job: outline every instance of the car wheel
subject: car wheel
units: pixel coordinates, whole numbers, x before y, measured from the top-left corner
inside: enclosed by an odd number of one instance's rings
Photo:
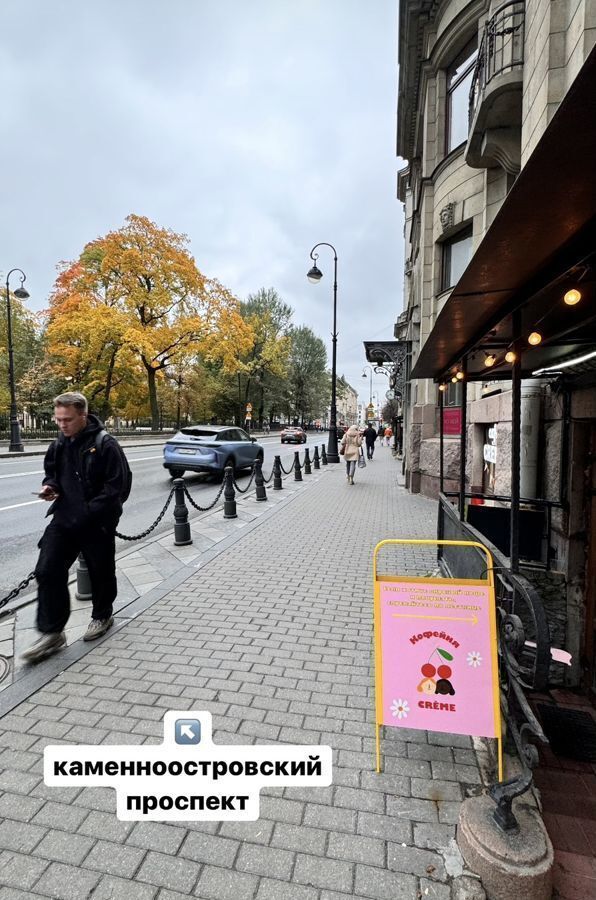
[[[181,478],[185,473],[185,469],[177,467],[171,467],[169,471],[170,477],[171,479]]]

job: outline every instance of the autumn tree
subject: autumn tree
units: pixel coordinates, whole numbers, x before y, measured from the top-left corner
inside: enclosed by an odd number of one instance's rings
[[[324,343],[308,326],[300,326],[292,329],[290,334],[292,343],[287,389],[287,398],[288,418],[303,422],[307,422],[322,414],[327,405],[330,392],[330,381],[327,369],[327,356]]]
[[[140,361],[146,384],[146,390],[153,427],[158,428],[160,418],[157,393],[157,377],[185,359],[201,355],[206,359],[219,359],[226,370],[237,371],[239,356],[250,346],[251,328],[240,316],[237,299],[216,279],[208,279],[199,270],[188,249],[188,238],[169,229],[161,228],[145,217],[130,215],[123,227],[87,244],[76,264],[67,267],[62,274],[67,288],[59,284],[50,328],[53,347],[69,333],[65,353],[71,353],[71,362],[84,369],[84,376],[89,379],[96,368],[105,369],[104,386],[112,391],[118,365],[129,371],[132,356]],[[83,327],[84,338],[77,337],[77,326]]]

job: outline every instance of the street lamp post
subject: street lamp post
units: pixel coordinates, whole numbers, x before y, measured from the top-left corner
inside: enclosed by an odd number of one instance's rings
[[[367,377],[366,372],[363,370],[368,369],[370,373],[369,379],[370,381],[370,389],[369,404],[372,404],[372,384],[373,374],[371,366],[365,365],[363,369],[362,377],[365,378]]]
[[[8,272],[6,280],[7,333],[8,357],[8,372],[10,396],[10,437],[9,452],[23,452],[24,448],[21,440],[20,427],[17,412],[14,367],[12,335],[12,323],[9,279],[14,272],[19,272],[21,276],[21,286],[14,291],[14,296],[20,299],[27,299],[29,294],[23,286],[26,279],[24,272],[18,268],[14,268]]]
[[[317,284],[323,276],[316,264],[319,255],[314,251],[321,246],[327,246],[333,251],[334,257],[333,311],[332,356],[332,387],[328,444],[327,455],[328,462],[339,463],[340,459],[338,452],[337,427],[336,388],[336,369],[337,335],[336,315],[337,309],[337,253],[333,245],[325,242],[320,242],[313,247],[310,253],[310,257],[314,264],[307,274],[308,281]]]

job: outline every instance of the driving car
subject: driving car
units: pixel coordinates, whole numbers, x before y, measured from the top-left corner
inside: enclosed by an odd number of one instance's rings
[[[307,439],[307,436],[304,430],[300,427],[286,426],[281,432],[281,443],[306,443]]]
[[[231,464],[235,470],[251,467],[258,457],[263,462],[264,448],[242,429],[234,426],[215,426],[189,425],[184,427],[166,442],[163,452],[164,456],[163,465],[172,478],[181,477],[186,471],[195,472],[204,472],[222,476],[225,468]]]

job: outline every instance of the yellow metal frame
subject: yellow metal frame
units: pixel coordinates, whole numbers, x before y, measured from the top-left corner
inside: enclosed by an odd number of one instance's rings
[[[496,621],[496,611],[492,554],[481,542],[432,539],[385,539],[377,544],[373,552],[374,625],[375,667],[375,708],[376,742],[376,771],[381,773],[380,730],[382,723],[383,695],[381,674],[382,670],[382,657],[380,619],[380,585],[383,581],[400,582],[417,582],[431,584],[461,584],[471,586],[488,586],[491,602],[489,610],[489,620],[491,651],[491,664],[493,683],[493,710],[498,749],[498,773],[499,781],[503,780],[502,728],[501,723]],[[454,579],[439,577],[377,575],[377,559],[379,550],[388,545],[410,545],[459,546],[481,549],[487,556],[487,579]]]

